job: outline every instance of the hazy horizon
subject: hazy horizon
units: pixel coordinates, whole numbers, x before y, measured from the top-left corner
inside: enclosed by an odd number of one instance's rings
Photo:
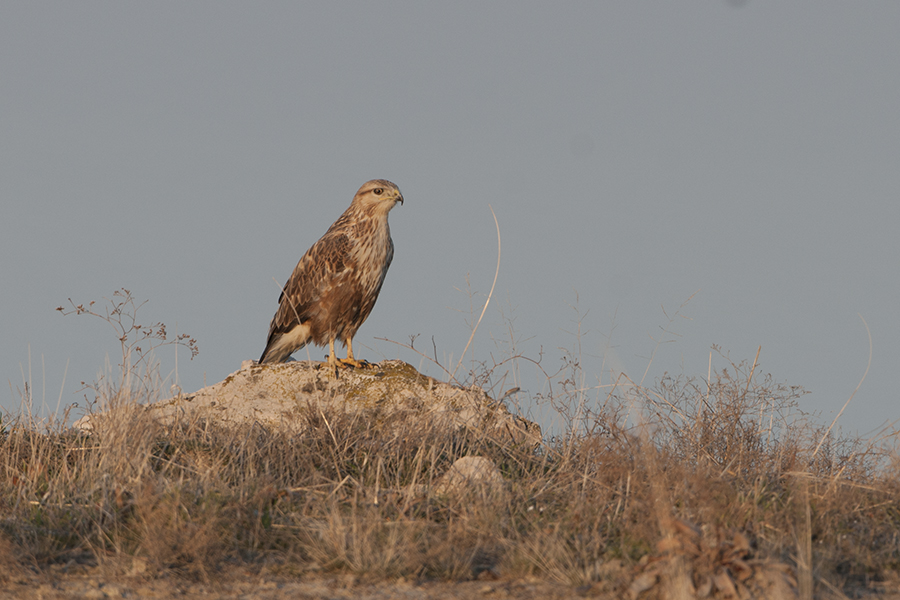
[[[85,406],[80,384],[117,359],[118,343],[108,325],[85,317],[61,317],[54,308],[99,299],[125,287],[144,305],[141,318],[197,338],[201,354],[191,362],[178,350],[177,381],[188,392],[218,381],[261,353],[280,289],[299,258],[342,212],[364,180],[381,177],[397,183],[406,200],[389,215],[396,254],[376,308],[353,342],[357,355],[370,361],[398,357],[443,380],[442,371],[400,345],[417,335],[416,347],[455,367],[491,285],[496,265],[495,210],[503,242],[498,286],[469,352],[488,363],[518,351],[555,372],[569,351],[579,355],[591,394],[602,399],[617,372],[647,384],[666,373],[696,376],[759,356],[758,372],[809,390],[799,406],[828,425],[854,391],[867,367],[871,329],[872,366],[839,425],[864,435],[900,418],[894,375],[900,367],[900,333],[897,229],[900,224],[900,77],[893,57],[900,55],[900,4],[722,2],[648,6],[635,3],[343,4],[202,2],[178,5],[31,2],[4,6],[0,23],[2,170],[2,372],[10,388],[0,407],[17,413],[23,380],[29,380],[38,403]],[[525,362],[502,388],[522,387],[517,399],[525,409],[542,389],[541,374]],[[175,376],[174,352],[160,351],[163,374]]]

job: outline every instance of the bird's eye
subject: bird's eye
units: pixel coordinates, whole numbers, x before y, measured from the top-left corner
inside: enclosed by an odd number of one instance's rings
[[[382,195],[384,191],[384,189],[382,188],[375,188],[372,192],[376,195]]]

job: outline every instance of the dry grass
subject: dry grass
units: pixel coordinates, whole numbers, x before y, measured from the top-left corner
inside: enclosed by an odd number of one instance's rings
[[[473,432],[440,430],[421,423],[370,424],[345,413],[308,413],[309,431],[301,436],[255,426],[225,429],[210,422],[192,422],[165,429],[146,418],[138,406],[157,394],[145,385],[97,386],[97,403],[109,412],[90,436],[69,429],[61,422],[39,425],[22,416],[3,418],[0,442],[0,567],[42,570],[59,563],[84,562],[117,575],[177,575],[206,582],[234,564],[268,569],[289,577],[311,572],[347,572],[381,578],[469,579],[481,576],[534,577],[626,597],[688,597],[695,591],[710,590],[711,597],[726,597],[729,581],[751,587],[741,570],[780,569],[802,597],[863,589],[895,576],[900,563],[900,462],[888,436],[877,443],[831,437],[796,408],[801,391],[756,373],[754,365],[740,364],[712,374],[709,381],[666,377],[650,388],[620,382],[602,402],[586,403],[572,383],[579,378],[571,373],[557,374],[552,399],[568,428],[539,448],[506,447],[486,442]],[[502,494],[438,495],[433,484],[459,458],[472,455],[488,457],[499,467],[507,487]]]
[[[37,568],[70,560],[94,562],[116,572],[173,573],[206,580],[231,562],[276,564],[282,572],[343,571],[385,577],[471,578],[484,571],[537,577],[580,586],[612,578],[611,586],[625,586],[647,556],[659,554],[670,519],[697,524],[705,540],[740,534],[750,540],[752,557],[798,566],[800,590],[822,580],[838,589],[869,584],[896,570],[900,559],[898,481],[885,450],[850,440],[834,440],[813,459],[820,429],[790,415],[798,391],[768,381],[749,380],[739,372],[719,372],[708,388],[690,380],[663,380],[655,389],[636,389],[607,403],[607,409],[632,404],[637,393],[647,409],[641,427],[623,428],[617,412],[585,415],[581,435],[564,435],[539,449],[498,447],[459,432],[430,430],[400,422],[387,434],[344,414],[317,415],[309,434],[294,436],[255,427],[222,430],[213,423],[188,423],[166,430],[151,422],[133,404],[141,398],[108,398],[113,409],[91,437],[58,426],[45,433],[20,420],[5,421],[0,445],[1,561]],[[509,490],[501,497],[446,498],[429,493],[432,484],[456,459],[469,455],[489,456],[500,468]],[[695,570],[693,585],[700,586],[704,573]]]

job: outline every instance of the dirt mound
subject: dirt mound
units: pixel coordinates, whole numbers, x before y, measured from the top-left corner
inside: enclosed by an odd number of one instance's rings
[[[218,383],[187,394],[149,404],[146,408],[161,424],[171,424],[181,419],[210,419],[222,424],[242,424],[254,422],[265,427],[285,427],[301,431],[308,421],[304,416],[309,411],[330,413],[334,409],[360,413],[361,417],[379,422],[395,422],[399,418],[427,420],[445,427],[475,431],[496,442],[535,445],[541,443],[541,431],[539,425],[510,413],[503,403],[494,400],[478,387],[463,388],[438,381],[422,374],[409,364],[398,360],[387,360],[365,368],[341,370],[337,375],[325,363],[314,361],[299,361],[280,364],[261,364],[246,360],[240,369]],[[74,425],[83,430],[92,430],[102,413],[85,416]]]

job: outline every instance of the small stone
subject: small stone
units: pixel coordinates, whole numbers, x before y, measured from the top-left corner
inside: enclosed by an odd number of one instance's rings
[[[138,557],[132,558],[132,564],[131,568],[129,572],[129,576],[138,576],[144,574],[147,570],[147,562],[143,559]]]

